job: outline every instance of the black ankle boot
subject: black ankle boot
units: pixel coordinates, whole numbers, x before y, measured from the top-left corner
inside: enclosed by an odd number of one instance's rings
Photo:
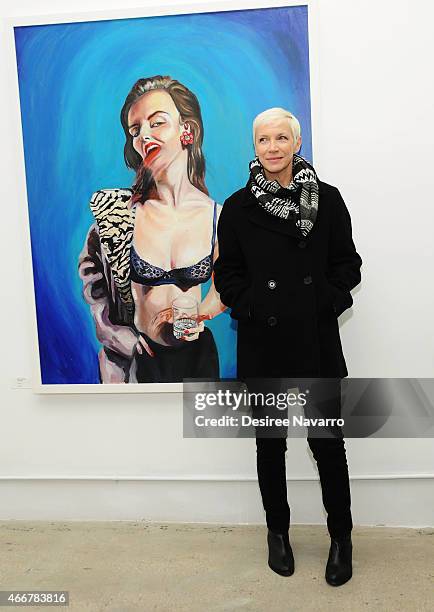
[[[279,534],[274,532],[269,529],[267,539],[269,551],[268,566],[275,572],[283,576],[291,576],[294,572],[294,559],[292,549],[289,541],[289,537],[288,533]]]
[[[351,535],[340,538],[331,538],[331,542],[328,560],[327,562],[325,576],[327,583],[333,586],[339,586],[347,582],[352,576],[352,546]]]

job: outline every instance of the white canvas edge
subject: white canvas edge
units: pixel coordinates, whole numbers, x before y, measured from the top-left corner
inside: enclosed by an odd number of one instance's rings
[[[169,5],[157,7],[140,7],[121,9],[73,12],[27,16],[16,16],[6,19],[5,23],[10,27],[32,25],[39,25],[58,24],[91,21],[101,21],[121,19],[173,15],[182,15],[242,10],[299,6],[308,6],[313,0],[272,0],[268,2],[264,0],[234,0],[233,2],[225,1],[202,2],[186,4],[181,7],[177,5]]]
[[[15,117],[11,117],[17,127],[16,140],[17,153],[20,160],[18,169],[20,186],[17,195],[23,227],[22,237],[26,287],[23,293],[32,312],[28,317],[27,326],[32,341],[30,345],[32,352],[32,389],[36,394],[115,393],[182,393],[184,383],[143,383],[121,384],[43,384],[41,378],[38,333],[32,261],[30,228],[26,181],[17,66],[15,48],[14,27],[30,25],[42,25],[91,21],[96,21],[170,15],[180,15],[207,12],[214,12],[298,6],[306,6],[308,10],[308,26],[312,151],[316,150],[316,115],[319,104],[319,92],[317,38],[316,0],[308,0],[300,1],[290,0],[268,3],[261,0],[239,0],[234,2],[212,2],[186,5],[181,11],[179,6],[170,6],[155,8],[145,8],[123,9],[108,11],[96,11],[50,15],[42,15],[26,17],[16,17],[5,20],[6,28],[6,71],[11,88],[8,88],[11,114],[15,113]]]

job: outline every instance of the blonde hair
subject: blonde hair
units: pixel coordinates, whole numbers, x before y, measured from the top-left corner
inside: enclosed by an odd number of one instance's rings
[[[259,125],[272,119],[281,119],[285,118],[289,120],[290,128],[294,138],[294,143],[301,135],[301,129],[300,124],[298,120],[293,114],[286,110],[282,108],[278,107],[274,107],[266,110],[258,114],[255,118],[253,122],[253,140],[255,143],[255,134],[257,129]]]

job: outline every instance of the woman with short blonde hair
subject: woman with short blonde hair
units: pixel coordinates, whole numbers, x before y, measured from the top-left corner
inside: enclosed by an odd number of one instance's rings
[[[259,114],[253,122],[255,157],[250,163],[248,183],[225,201],[218,226],[219,257],[215,264],[215,284],[223,303],[231,309],[231,316],[238,321],[237,348],[237,375],[240,379],[307,378],[320,379],[316,385],[321,397],[331,389],[331,396],[321,404],[324,418],[340,418],[340,379],[348,375],[340,341],[338,317],[354,303],[350,291],[360,282],[361,259],[354,246],[350,216],[338,189],[321,181],[312,165],[299,154],[301,143],[300,123],[293,114],[283,108],[271,108]],[[342,430],[337,428],[320,436],[309,430],[308,442],[318,466],[331,544],[324,577],[330,585],[339,586],[352,577],[352,524],[349,478]],[[286,437],[261,437],[256,435],[258,479],[268,527],[269,567],[278,574],[289,577],[294,571],[294,560],[289,538],[290,510],[287,499],[285,459]]]

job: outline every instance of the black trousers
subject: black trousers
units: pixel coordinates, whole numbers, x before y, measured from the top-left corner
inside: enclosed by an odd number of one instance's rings
[[[157,343],[144,333],[140,333],[150,346],[154,353],[153,358],[145,350],[141,355],[137,355],[137,379],[138,383],[153,382],[182,382],[184,378],[206,378],[217,379],[219,375],[219,362],[217,350],[212,331],[206,326],[204,331],[200,333],[198,339],[193,341],[181,341],[175,346],[168,346]]]
[[[320,479],[323,503],[327,514],[327,525],[330,536],[336,538],[349,534],[353,527],[351,511],[351,499],[349,477],[344,438],[340,427],[332,427],[329,437],[317,437],[312,430],[308,429],[308,444],[316,461]],[[257,435],[256,439],[257,455],[257,468],[258,480],[268,528],[278,533],[283,533],[288,531],[290,523],[290,509],[287,498],[286,467],[285,454],[287,450],[287,442],[285,437],[261,437]],[[334,396],[320,406],[320,415],[314,414],[326,418],[340,418],[340,387],[339,385],[339,395]]]

